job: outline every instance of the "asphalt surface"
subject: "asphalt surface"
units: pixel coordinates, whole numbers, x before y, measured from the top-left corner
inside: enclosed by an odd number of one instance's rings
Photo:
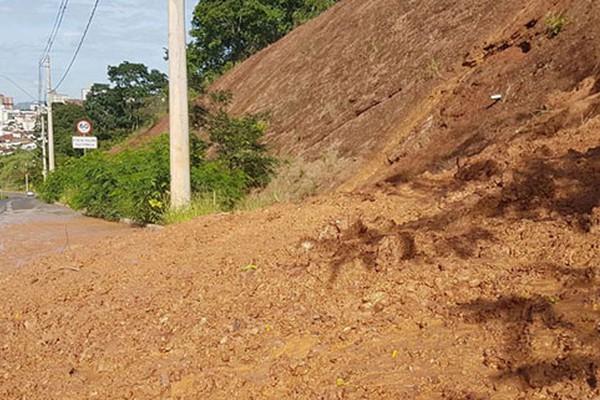
[[[95,243],[103,238],[127,232],[129,225],[109,222],[83,216],[82,214],[60,205],[47,204],[36,198],[27,197],[24,193],[2,193],[9,198],[0,201],[0,275],[4,272],[8,272],[13,268],[23,265],[38,257],[70,251],[76,251],[89,243]]]
[[[12,193],[8,193],[4,192],[2,197],[7,196],[8,198],[0,201],[0,214],[3,214],[5,216],[15,211],[21,211],[34,210],[41,202],[34,198],[28,198],[25,194]]]
[[[3,195],[9,198],[0,201],[0,214],[4,217],[13,216],[17,214],[21,215],[26,214],[58,214],[69,215],[76,214],[75,212],[65,207],[57,205],[52,205],[45,203],[34,197],[27,197],[24,193],[7,192],[3,192]]]

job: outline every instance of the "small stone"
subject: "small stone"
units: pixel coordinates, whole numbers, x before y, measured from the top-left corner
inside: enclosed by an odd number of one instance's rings
[[[310,251],[314,246],[314,244],[310,241],[303,241],[301,244],[302,249],[305,251]]]
[[[339,238],[340,234],[340,230],[337,226],[333,224],[329,224],[320,231],[318,235],[318,240],[336,240]]]
[[[473,288],[480,286],[481,282],[479,279],[474,279],[470,281],[469,284],[470,287]]]

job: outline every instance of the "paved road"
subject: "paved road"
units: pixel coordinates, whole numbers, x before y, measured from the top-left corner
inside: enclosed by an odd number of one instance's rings
[[[12,223],[21,221],[22,222],[37,218],[42,218],[48,214],[57,215],[77,215],[79,214],[66,207],[55,205],[51,205],[43,202],[36,198],[32,198],[28,197],[24,194],[18,193],[9,193],[3,192],[9,199],[0,200],[0,225],[4,219],[4,223],[10,222]]]
[[[64,252],[68,249],[74,250],[88,243],[93,243],[106,237],[124,233],[129,227],[123,224],[113,223],[86,217],[64,206],[47,204],[36,198],[29,198],[23,194],[17,193],[9,193],[8,199],[0,200],[0,273],[13,267],[25,264],[37,257]]]

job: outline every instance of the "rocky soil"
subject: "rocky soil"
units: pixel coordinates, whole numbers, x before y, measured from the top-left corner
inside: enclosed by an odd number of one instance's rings
[[[158,230],[135,230],[130,234],[113,236],[85,248],[36,259],[0,276],[0,398],[17,399],[575,399],[600,399],[600,285],[600,90],[598,2],[591,1],[432,1],[347,0],[238,67],[215,85],[234,92],[234,112],[273,110],[273,129],[269,138],[282,154],[301,154],[310,163],[325,152],[338,152],[341,164],[332,164],[320,195],[296,204],[286,203],[250,212],[215,215]],[[568,23],[558,37],[549,37],[546,17],[565,11]],[[335,64],[315,64],[312,73],[303,62],[324,57]],[[503,100],[493,102],[489,95],[499,93]]]

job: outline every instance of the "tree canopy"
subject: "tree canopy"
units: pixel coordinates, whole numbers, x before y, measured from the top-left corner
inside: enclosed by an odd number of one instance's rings
[[[221,73],[234,64],[245,59],[280,38],[300,24],[314,17],[340,0],[199,0],[194,12],[190,34],[193,39],[188,48],[190,76],[193,86],[198,87],[203,81]]]
[[[95,83],[86,97],[85,108],[90,117],[95,123],[100,132],[131,131],[139,128],[157,113],[159,106],[165,99],[165,91],[168,85],[168,81],[166,75],[155,69],[149,71],[146,65],[124,61],[119,66],[108,66],[108,79],[110,84]]]

